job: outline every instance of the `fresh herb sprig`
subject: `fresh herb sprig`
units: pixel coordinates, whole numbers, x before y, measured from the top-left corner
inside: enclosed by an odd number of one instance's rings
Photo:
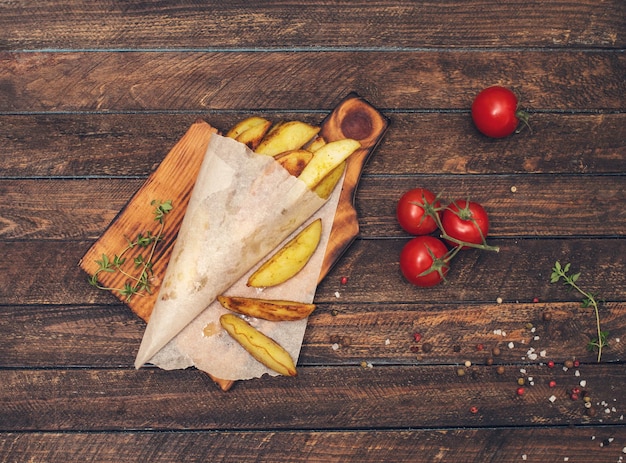
[[[165,223],[165,217],[173,208],[172,200],[162,202],[155,200],[150,202],[153,207],[154,219],[159,225],[157,231],[150,231],[140,232],[134,240],[127,239],[127,246],[111,258],[104,253],[101,259],[95,261],[99,267],[89,280],[90,284],[98,289],[116,292],[125,297],[126,301],[130,301],[134,295],[141,295],[145,293],[152,294],[152,286],[150,278],[153,273],[153,259],[158,242],[162,239]],[[106,287],[99,284],[98,277],[103,272],[110,273],[119,272],[128,279],[121,288]],[[140,248],[148,251],[147,257],[142,253],[133,258],[133,270],[139,274],[130,273],[122,267],[127,261],[126,253],[135,248]]]
[[[594,311],[596,323],[596,336],[588,343],[587,348],[591,351],[597,350],[597,361],[600,362],[602,354],[603,347],[608,346],[608,331],[601,330],[601,325],[599,307],[599,301],[596,295],[582,289],[577,283],[580,277],[580,273],[569,274],[571,263],[562,266],[559,261],[556,261],[551,273],[551,283],[555,283],[562,280],[564,284],[574,289],[583,296],[581,304],[583,308],[587,308],[592,307]]]

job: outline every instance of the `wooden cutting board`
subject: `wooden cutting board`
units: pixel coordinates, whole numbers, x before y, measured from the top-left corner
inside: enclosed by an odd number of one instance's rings
[[[129,306],[134,313],[147,322],[152,311],[168,261],[210,138],[217,130],[204,121],[198,119],[188,130],[122,210],[99,239],[90,247],[79,263],[80,267],[92,277],[98,272],[99,262],[106,255],[110,260],[141,233],[157,233],[160,224],[155,219],[153,201],[172,201],[174,207],[165,217],[162,238],[159,242],[152,257],[152,271],[150,275],[151,292],[132,295],[130,299],[115,290],[114,295]],[[354,200],[357,185],[368,157],[381,140],[388,126],[388,120],[370,104],[355,93],[351,93],[322,121],[320,133],[328,142],[349,137],[360,141],[362,147],[348,158],[346,172],[338,205],[318,282],[322,280],[358,235],[359,229]],[[108,288],[122,288],[129,279],[120,272],[99,272],[97,278],[99,285]],[[146,256],[149,250],[136,247],[125,253],[126,267],[131,274],[138,274],[132,269],[134,259],[141,254]]]

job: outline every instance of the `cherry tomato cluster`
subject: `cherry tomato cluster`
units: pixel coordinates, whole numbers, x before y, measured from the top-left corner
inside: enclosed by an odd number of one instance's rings
[[[479,203],[465,199],[456,199],[443,208],[438,196],[428,189],[422,188],[414,188],[403,194],[397,204],[396,215],[399,224],[408,233],[415,236],[403,248],[400,255],[400,269],[406,280],[417,286],[428,287],[436,285],[445,279],[450,267],[450,262],[459,251],[472,248],[497,251],[497,247],[490,246],[485,242],[489,229],[489,219],[486,211]],[[439,236],[433,235],[437,230]]]

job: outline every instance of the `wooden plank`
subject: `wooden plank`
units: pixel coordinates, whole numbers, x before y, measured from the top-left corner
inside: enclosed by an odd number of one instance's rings
[[[0,52],[0,107],[5,113],[57,111],[234,110],[332,110],[339,95],[352,91],[367,97],[382,113],[387,109],[467,109],[476,94],[484,87],[499,83],[513,88],[519,95],[522,106],[543,111],[613,111],[624,109],[626,58],[623,53],[598,51],[575,51],[546,53],[541,50],[482,51],[462,49],[446,51],[318,51],[314,53],[295,53],[284,51],[272,51],[264,53],[219,51],[199,52],[72,52],[58,53],[32,52]]]
[[[168,463],[174,461],[219,461],[225,463],[255,463],[259,461],[287,461],[295,463],[379,463],[385,461],[410,461],[415,463],[441,461],[461,461],[469,463],[483,463],[488,458],[491,463],[508,463],[512,461],[525,461],[531,463],[548,463],[604,461],[620,461],[625,438],[623,428],[599,426],[571,427],[548,426],[535,428],[483,428],[383,430],[315,431],[266,431],[186,432],[182,431],[158,432],[127,431],[120,433],[60,433],[56,432],[0,433],[0,453],[8,461],[71,461],[75,459],[97,463],[128,463],[148,460],[154,463]]]
[[[452,265],[447,284],[431,288],[416,288],[404,282],[398,267],[398,256],[407,239],[356,240],[318,287],[316,298],[318,303],[346,302],[363,304],[376,303],[435,303],[446,304],[452,301],[481,302],[491,303],[499,297],[506,301],[531,301],[534,297],[554,301],[572,301],[573,294],[558,286],[549,284],[549,275],[556,260],[569,261],[582,273],[588,290],[602,296],[608,301],[623,301],[626,293],[626,262],[618,257],[626,254],[626,240],[619,238],[572,238],[567,239],[533,238],[527,239],[517,238],[492,240],[493,244],[501,247],[500,253],[473,251],[463,252]],[[84,273],[75,265],[92,242],[48,241],[44,245],[35,241],[0,241],[0,285],[0,304],[14,305],[29,304],[116,304],[115,298],[90,286]],[[340,280],[344,276],[349,278],[349,285],[341,285]],[[55,269],[43,273],[43,269]]]
[[[322,367],[300,368],[298,378],[279,377],[239,382],[227,393],[220,391],[204,373],[194,370],[163,371],[156,369],[54,369],[0,370],[0,398],[5,405],[0,411],[0,424],[3,431],[105,431],[119,429],[182,430],[309,430],[438,428],[471,426],[494,427],[526,426],[531,427],[577,425],[624,425],[624,391],[620,387],[626,380],[626,370],[609,364],[589,364],[565,371],[559,368],[528,367],[524,374],[519,367],[507,367],[503,374],[497,374],[495,367],[480,366],[470,367],[465,376],[457,376],[457,366],[424,366]],[[590,397],[596,414],[590,417],[582,399],[572,401],[569,395],[572,388],[579,387],[581,379],[587,381],[583,389]],[[518,377],[533,378],[522,396],[517,395]],[[558,387],[549,387],[550,380],[556,380]],[[474,414],[470,407],[478,407]]]
[[[468,110],[460,113],[440,110],[436,112],[394,112],[390,114],[392,126],[364,169],[365,175],[444,174],[580,173],[593,174],[624,172],[626,128],[626,114],[571,114],[535,113],[531,115],[532,133],[527,131],[507,139],[493,140],[479,135],[473,126]],[[82,114],[3,115],[0,127],[0,141],[6,154],[0,177],[69,177],[130,176],[147,177],[198,116],[193,114]],[[317,113],[270,112],[251,110],[251,112],[213,112],[205,119],[222,131],[248,115],[255,114],[278,120],[298,119],[313,124],[319,124],[323,116]]]
[[[461,365],[467,360],[483,366],[491,356],[496,365],[538,365],[551,360],[561,364],[567,359],[576,358],[585,363],[595,363],[597,355],[586,347],[595,334],[595,320],[591,309],[583,309],[578,302],[556,302],[549,299],[536,303],[531,301],[494,303],[479,303],[456,301],[440,304],[427,302],[397,303],[349,303],[340,298],[337,302],[320,303],[309,321],[299,359],[299,366],[334,365],[358,365],[365,360],[377,365]],[[0,307],[0,367],[19,368],[33,368],[83,366],[99,368],[132,367],[143,330],[143,324],[123,306],[8,306]],[[626,301],[605,303],[601,308],[602,327],[609,332],[609,346],[603,349],[602,361],[618,361],[626,356],[626,336]],[[414,333],[421,334],[421,342],[415,342]],[[552,317],[549,322],[542,318],[546,312]],[[501,349],[497,356],[492,353],[493,348]]]
[[[419,185],[441,194],[444,201],[469,197],[480,202],[487,208],[491,222],[490,236],[496,238],[511,237],[624,236],[622,205],[626,200],[623,175],[562,175],[448,176],[436,175],[376,176],[364,175],[356,194],[360,236],[367,239],[389,237],[404,238],[408,235],[400,229],[395,216],[396,203],[404,192]],[[107,178],[83,180],[51,179],[47,180],[14,180],[0,181],[0,195],[14,206],[0,210],[1,219],[5,225],[0,231],[0,238],[4,240],[30,239],[47,240],[74,240],[97,239],[143,183],[144,179],[128,179]],[[152,210],[148,205],[146,212],[150,215]]]
[[[505,48],[522,46],[559,48],[624,47],[623,26],[624,4],[618,0],[601,2],[589,1],[570,2],[563,0],[551,2],[549,7],[539,0],[510,3],[491,3],[487,6],[483,2],[451,0],[428,3],[400,1],[367,2],[363,1],[334,4],[319,2],[295,2],[276,1],[251,4],[232,1],[210,1],[200,5],[191,1],[177,2],[175,6],[161,3],[142,4],[131,2],[120,5],[114,2],[102,1],[79,4],[61,0],[45,4],[5,4],[0,15],[0,43],[4,49],[43,49],[72,47],[81,49],[150,48],[232,48],[255,49],[267,48],[362,47],[382,48],[399,47],[466,47]],[[245,34],[241,34],[242,18],[246,18]],[[341,18],[340,33],[336,26],[337,18]]]

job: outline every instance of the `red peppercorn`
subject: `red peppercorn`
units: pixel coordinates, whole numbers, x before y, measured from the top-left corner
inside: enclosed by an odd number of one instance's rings
[[[548,361],[547,366],[550,368],[554,368],[555,364],[555,362],[553,361]]]
[[[342,285],[346,285],[348,281],[348,277],[344,276],[343,276],[340,281]]]
[[[579,367],[580,365],[580,361],[578,360],[574,360],[573,365],[575,367]]]
[[[478,408],[479,407],[474,406],[470,407],[470,411],[472,414],[476,414],[478,412]]]
[[[579,396],[578,394],[572,393],[570,396],[571,400],[575,401],[578,400]]]
[[[413,337],[415,342],[419,342],[420,341],[422,337],[421,334],[416,332],[416,333],[413,334]]]
[[[579,387],[574,387],[571,392],[573,393],[571,394],[576,394],[576,395],[580,394],[581,391]]]
[[[533,303],[537,303],[539,302],[539,298],[538,297],[534,297],[536,298],[533,298]]]
[[[477,344],[476,348],[478,351],[482,351],[484,349],[484,345],[482,343],[478,343],[480,344]]]
[[[525,391],[525,388],[523,387],[519,387],[516,392],[518,396],[520,396],[524,395]]]
[[[556,383],[557,385],[556,381],[552,380],[549,383],[549,387],[552,388],[556,387]]]

